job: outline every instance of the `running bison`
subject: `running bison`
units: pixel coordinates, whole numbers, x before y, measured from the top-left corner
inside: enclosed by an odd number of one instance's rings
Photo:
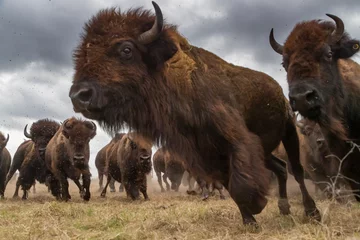
[[[342,160],[353,147],[353,143],[360,144],[360,66],[349,58],[359,51],[360,41],[356,39],[352,39],[349,34],[345,32],[344,23],[339,17],[327,13],[327,16],[336,22],[315,20],[301,22],[296,25],[288,37],[284,45],[277,43],[271,30],[269,38],[272,48],[278,53],[282,55],[284,68],[287,72],[287,79],[289,86],[289,97],[292,109],[299,112],[302,116],[319,124],[319,125],[331,152]],[[356,199],[360,202],[360,161],[360,150],[356,148],[341,164],[341,173],[349,179],[348,183],[356,194]],[[331,175],[337,175],[337,171]]]
[[[18,197],[18,192],[20,185],[24,193],[23,194],[22,199],[28,199],[28,192],[32,185],[33,187],[36,180],[41,183],[46,183],[47,169],[45,164],[45,160],[44,156],[47,145],[50,140],[55,134],[60,127],[59,123],[50,119],[42,119],[33,123],[30,129],[30,132],[27,132],[27,124],[24,129],[24,134],[26,137],[32,139],[21,143],[14,155],[14,159],[7,177],[6,184],[11,179],[16,170],[19,170],[19,176],[16,183],[16,188],[13,197],[16,198]]]
[[[119,143],[125,134],[123,133],[116,133],[115,136],[107,146],[105,151],[104,158],[105,158],[104,165],[104,174],[107,178],[107,181],[104,188],[103,188],[101,193],[101,197],[105,197],[106,195],[108,185],[112,183],[112,181],[117,181],[121,184],[120,187],[122,187],[123,186],[121,176],[121,172],[118,163],[118,149],[120,148],[120,144]]]
[[[107,174],[105,173],[106,159],[106,154],[109,148],[113,145],[113,139],[112,140],[102,148],[100,150],[97,154],[95,160],[95,165],[97,169],[98,173],[99,185],[99,191],[102,191],[103,189],[103,180],[104,174],[107,178]],[[112,177],[109,184],[110,188],[110,192],[115,192],[115,179],[113,178]],[[123,190],[123,189],[122,185],[120,185],[119,190],[121,193]]]
[[[68,190],[69,185],[67,178],[69,178],[73,180],[79,189],[81,197],[87,202],[90,198],[90,188],[91,174],[88,166],[90,151],[89,142],[96,134],[96,125],[90,121],[84,121],[73,117],[64,121],[63,123],[52,139],[50,140],[46,149],[45,157],[46,165],[52,174],[49,179],[52,194],[59,200],[68,201],[71,197]],[[81,185],[79,179],[82,174],[83,185]]]
[[[298,137],[292,118],[293,114],[279,85],[274,79],[263,73],[228,63],[212,53],[192,45],[178,32],[176,26],[164,23],[162,12],[158,5],[153,1],[156,16],[140,8],[122,12],[114,8],[102,10],[86,24],[81,42],[74,53],[75,74],[69,94],[75,112],[82,113],[85,117],[97,120],[108,131],[117,131],[126,125],[185,158],[191,170],[206,180],[218,180],[225,186],[240,209],[245,224],[257,224],[253,215],[261,212],[266,205],[270,174],[268,168],[277,174],[280,184],[280,207],[283,214],[290,214],[286,190],[286,164],[270,154],[283,141],[293,167],[293,171],[302,191],[306,214],[320,220],[320,214],[304,183],[302,166],[299,161]]]
[[[4,195],[6,183],[6,176],[10,168],[11,160],[11,156],[9,152],[6,147],[7,144],[9,140],[9,133],[5,139],[5,137],[1,131],[0,133],[0,198],[4,198]]]
[[[134,200],[139,199],[139,191],[144,195],[145,200],[149,200],[147,193],[147,179],[146,175],[150,173],[152,168],[151,158],[152,152],[152,146],[151,141],[143,137],[141,134],[132,132],[133,133],[129,133],[122,137],[118,144],[117,155],[117,162],[120,169],[121,177],[121,181],[124,186],[127,196]]]
[[[163,180],[166,185],[166,190],[169,192],[170,188],[178,192],[185,169],[182,161],[176,153],[172,154],[163,147],[157,150],[153,157],[154,170],[157,176],[160,187],[162,192],[166,191],[165,190],[162,184],[161,173],[163,173]],[[168,177],[171,183],[171,188],[167,180]]]

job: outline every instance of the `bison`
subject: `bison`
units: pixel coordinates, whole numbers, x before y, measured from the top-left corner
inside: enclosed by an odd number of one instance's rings
[[[163,187],[161,177],[161,173],[163,173],[163,180],[166,185],[166,190],[169,191],[170,187],[169,183],[167,182],[167,178],[169,178],[171,185],[171,189],[178,192],[185,170],[183,162],[177,154],[171,154],[166,148],[162,147],[157,150],[153,157],[154,170],[157,176],[160,187],[162,192],[166,191]]]
[[[81,41],[74,53],[75,73],[69,95],[75,111],[90,119],[97,120],[106,131],[113,132],[127,126],[139,132],[159,145],[165,146],[171,151],[181,155],[195,174],[209,181],[217,180],[226,187],[239,208],[245,224],[257,224],[253,215],[260,213],[266,205],[269,186],[269,169],[275,172],[279,180],[280,202],[280,211],[284,214],[291,213],[286,191],[286,164],[270,153],[283,141],[293,167],[293,171],[303,193],[303,201],[306,214],[320,220],[320,214],[304,183],[302,166],[299,161],[299,144],[295,126],[291,119],[293,114],[279,84],[269,76],[263,73],[228,63],[214,54],[190,44],[177,30],[176,26],[164,23],[163,17],[160,7],[152,1],[156,14],[138,8],[122,12],[114,8],[102,10],[86,23]]]
[[[45,158],[47,168],[52,172],[49,177],[50,186],[52,194],[59,200],[68,201],[71,197],[68,190],[69,185],[67,178],[72,179],[79,189],[81,197],[87,202],[90,198],[90,189],[91,175],[88,164],[89,162],[90,151],[89,142],[96,134],[96,126],[93,122],[79,119],[73,117],[64,121],[63,123],[51,140],[50,140],[46,149]],[[79,180],[82,174],[82,185]]]
[[[118,163],[118,150],[120,146],[119,142],[123,137],[126,134],[122,133],[116,133],[114,138],[111,140],[106,149],[104,155],[105,160],[104,165],[104,172],[107,177],[107,181],[101,193],[101,197],[106,197],[107,187],[113,181],[118,181],[121,185],[119,186],[123,186],[121,176],[121,172]]]
[[[131,132],[122,137],[118,144],[117,155],[117,162],[120,169],[121,177],[121,181],[124,186],[127,196],[131,198],[132,200],[139,199],[139,190],[143,195],[145,200],[149,200],[147,193],[147,179],[146,175],[150,173],[152,169],[151,157],[152,153],[152,146],[151,141],[144,137],[139,133]]]
[[[104,175],[107,176],[106,172],[105,174],[106,158],[106,152],[113,142],[113,140],[110,141],[112,142],[110,142],[102,148],[100,150],[97,154],[95,160],[95,165],[97,169],[98,173],[99,185],[99,191],[102,191],[103,189],[103,179]],[[113,178],[112,177],[109,184],[110,188],[110,192],[115,192],[115,179]],[[119,190],[121,192],[123,191],[123,187],[124,186],[120,185]]]
[[[6,183],[6,176],[10,168],[11,162],[11,156],[9,152],[6,147],[7,144],[9,140],[9,133],[5,139],[5,137],[1,131],[0,133],[0,198],[4,198],[4,195]]]
[[[348,179],[348,183],[356,194],[356,199],[360,202],[360,161],[360,152],[357,146],[360,142],[360,66],[350,58],[360,50],[360,40],[352,39],[345,29],[343,21],[335,15],[327,14],[334,22],[317,20],[303,21],[295,26],[286,40],[284,45],[279,44],[274,38],[273,29],[270,30],[269,41],[274,51],[282,55],[283,65],[287,73],[287,79],[289,87],[289,98],[292,109],[299,112],[305,118],[318,123],[331,152],[340,159],[331,175],[336,176],[339,168],[341,168],[340,172]]]
[[[6,184],[11,179],[16,170],[19,170],[19,176],[16,183],[16,188],[13,197],[17,199],[19,187],[21,186],[23,193],[22,199],[28,199],[28,190],[35,184],[35,180],[41,183],[46,183],[47,170],[44,156],[47,145],[51,138],[53,137],[60,126],[59,122],[49,119],[40,119],[32,124],[29,132],[27,132],[27,124],[24,129],[24,134],[26,137],[32,139],[21,143],[14,155],[14,159],[7,177]]]

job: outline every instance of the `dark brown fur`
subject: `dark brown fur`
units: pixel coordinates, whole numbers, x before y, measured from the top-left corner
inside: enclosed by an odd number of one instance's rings
[[[78,187],[82,198],[87,201],[90,199],[90,187],[91,175],[88,164],[89,162],[90,149],[89,144],[90,140],[96,135],[96,126],[93,122],[77,119],[73,117],[64,121],[64,122],[48,144],[45,155],[46,165],[52,174],[50,181],[50,187],[52,193],[57,199],[67,201],[72,198],[71,197],[68,190],[69,187],[67,178],[72,179]],[[79,181],[81,174],[83,185],[81,185]]]
[[[287,71],[287,79],[289,84],[290,96],[301,93],[307,92],[311,92],[312,101],[308,101],[308,105],[299,105],[294,101],[292,106],[304,116],[318,123],[329,147],[331,153],[337,156],[341,159],[348,153],[352,146],[346,141],[351,140],[358,144],[360,144],[360,66],[349,58],[358,52],[360,41],[356,39],[351,39],[348,33],[344,32],[341,38],[334,40],[329,36],[336,28],[334,22],[326,21],[313,20],[298,23],[287,38],[282,53],[284,66]],[[351,180],[349,183],[353,191],[357,194],[356,199],[360,201],[359,192],[360,194],[360,153],[357,148],[353,153],[347,157],[342,166],[341,173]],[[310,106],[310,102],[312,108],[305,108],[302,106]]]
[[[4,136],[2,132],[0,132],[0,198],[4,198],[4,194],[6,185],[6,176],[10,168],[11,162],[11,156],[9,152],[6,147],[7,144],[9,139],[6,139],[8,138]]]
[[[126,124],[156,142],[183,156],[191,170],[206,180],[218,180],[228,189],[231,196],[240,208],[244,223],[255,223],[254,214],[260,213],[267,203],[266,196],[269,186],[269,172],[266,167],[276,172],[281,181],[282,213],[286,214],[290,213],[286,191],[286,174],[285,165],[271,155],[272,150],[276,148],[282,139],[289,143],[286,148],[291,154],[290,158],[303,193],[304,203],[307,215],[314,215],[319,219],[318,211],[303,182],[303,170],[299,163],[298,140],[295,127],[291,120],[292,114],[288,107],[280,86],[274,79],[263,73],[230,64],[212,53],[192,45],[178,33],[175,26],[165,24],[159,36],[152,43],[144,44],[137,40],[140,34],[152,27],[155,17],[150,12],[138,9],[121,12],[114,9],[108,9],[101,11],[86,24],[81,42],[74,55],[75,71],[74,81],[69,93],[76,111],[89,118],[98,120],[104,128],[110,131],[116,131]],[[124,51],[131,50],[131,56],[127,55]]]
[[[144,195],[145,200],[149,200],[147,193],[147,179],[146,175],[150,173],[152,166],[151,160],[152,150],[151,151],[152,146],[151,141],[145,138],[141,135],[137,133],[128,133],[120,140],[119,145],[117,152],[118,165],[120,169],[121,175],[121,181],[124,185],[125,191],[126,189],[127,196],[134,200],[139,198],[139,191]]]
[[[181,181],[185,171],[183,164],[183,162],[177,154],[169,154],[171,153],[165,149],[167,148],[162,147],[157,150],[153,157],[154,170],[157,176],[160,187],[162,192],[166,191],[163,187],[161,177],[161,173],[163,173],[163,180],[166,185],[166,190],[169,191],[170,189],[175,190],[177,193],[182,182]],[[168,177],[171,183],[171,188],[167,180]]]
[[[122,178],[121,177],[121,172],[118,163],[118,150],[120,147],[120,140],[124,137],[125,133],[117,133],[107,146],[108,146],[105,151],[105,160],[104,173],[107,177],[107,181],[104,188],[101,193],[101,197],[106,197],[107,187],[111,182],[113,178],[114,181],[118,181],[121,184],[120,187],[123,188]]]
[[[18,197],[18,189],[19,185],[23,191],[22,199],[27,199],[29,190],[34,184],[36,179],[40,183],[45,184],[47,180],[46,179],[47,173],[48,171],[45,164],[45,160],[44,156],[45,150],[49,141],[53,137],[60,126],[60,124],[50,119],[42,119],[33,123],[30,129],[30,133],[31,141],[26,141],[21,144],[18,148],[14,156],[14,160],[10,171],[7,177],[7,181],[11,179],[12,176],[16,170],[16,168],[20,166],[19,171],[19,176],[16,184],[16,188],[15,192],[13,196],[14,198]]]

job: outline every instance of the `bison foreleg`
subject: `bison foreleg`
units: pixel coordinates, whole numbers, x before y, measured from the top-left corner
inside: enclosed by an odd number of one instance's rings
[[[116,192],[115,185],[115,179],[113,178],[111,178],[111,180],[109,184],[110,190],[110,192]]]
[[[107,188],[112,178],[110,175],[111,174],[108,174],[107,179],[107,181],[104,188],[103,189],[100,196],[104,198],[106,196]]]
[[[163,181],[165,182],[166,186],[166,190],[169,191],[170,191],[170,185],[167,180],[167,175],[165,172],[163,176]]]
[[[20,178],[18,177],[16,182],[16,186],[14,194],[13,193],[13,198],[18,198],[19,196],[18,191],[19,193],[20,183]]]
[[[60,174],[59,180],[60,180],[62,196],[62,200],[67,201],[71,199],[71,197],[69,193],[69,184],[67,178],[64,174]]]
[[[145,200],[150,200],[147,194],[147,179],[145,175],[143,178],[143,180],[140,184],[139,189],[140,191],[143,195]]]
[[[103,180],[104,174],[102,172],[98,171],[99,186],[99,190],[97,191],[101,192],[103,189]]]
[[[165,192],[165,188],[164,190],[161,177],[161,172],[156,172],[157,177],[159,185],[161,189],[161,192]]]
[[[213,184],[213,187],[217,189],[218,190],[220,195],[220,199],[223,199],[224,201],[225,197],[223,191],[223,186],[219,181],[215,181]]]
[[[33,185],[33,194],[36,194],[36,189],[35,184],[36,186],[36,182],[34,182]]]
[[[291,162],[292,171],[296,180],[299,184],[303,199],[303,203],[305,210],[306,215],[313,218],[318,221],[321,221],[321,216],[312,197],[309,194],[304,181],[304,171],[302,165],[300,164],[299,141],[295,126],[292,120],[293,119],[289,119],[286,125],[286,130],[285,135],[282,140],[282,142],[287,153],[290,164]]]
[[[124,191],[124,187],[122,183],[120,183],[119,190],[119,192],[123,192]]]
[[[278,207],[280,211],[281,214],[286,215],[290,214],[290,205],[288,201],[286,184],[287,180],[287,172],[286,163],[280,159],[271,154],[266,160],[266,164],[267,168],[274,172],[278,180],[279,194]]]
[[[85,190],[85,194],[84,194],[83,198],[85,201],[89,201],[91,196],[90,189],[91,180],[91,176],[90,172],[88,173],[86,173],[82,175],[83,182],[83,186]]]

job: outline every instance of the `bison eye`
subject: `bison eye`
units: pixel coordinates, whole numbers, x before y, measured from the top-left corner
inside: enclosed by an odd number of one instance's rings
[[[333,53],[334,52],[330,51],[326,54],[326,59],[329,61],[333,60],[332,59]]]
[[[354,50],[358,50],[360,46],[358,45],[360,44],[354,44],[353,47]]]
[[[120,55],[120,58],[124,60],[128,60],[132,59],[133,55],[133,51],[134,45],[130,42],[124,42],[122,43],[121,43],[117,50],[119,55]]]

